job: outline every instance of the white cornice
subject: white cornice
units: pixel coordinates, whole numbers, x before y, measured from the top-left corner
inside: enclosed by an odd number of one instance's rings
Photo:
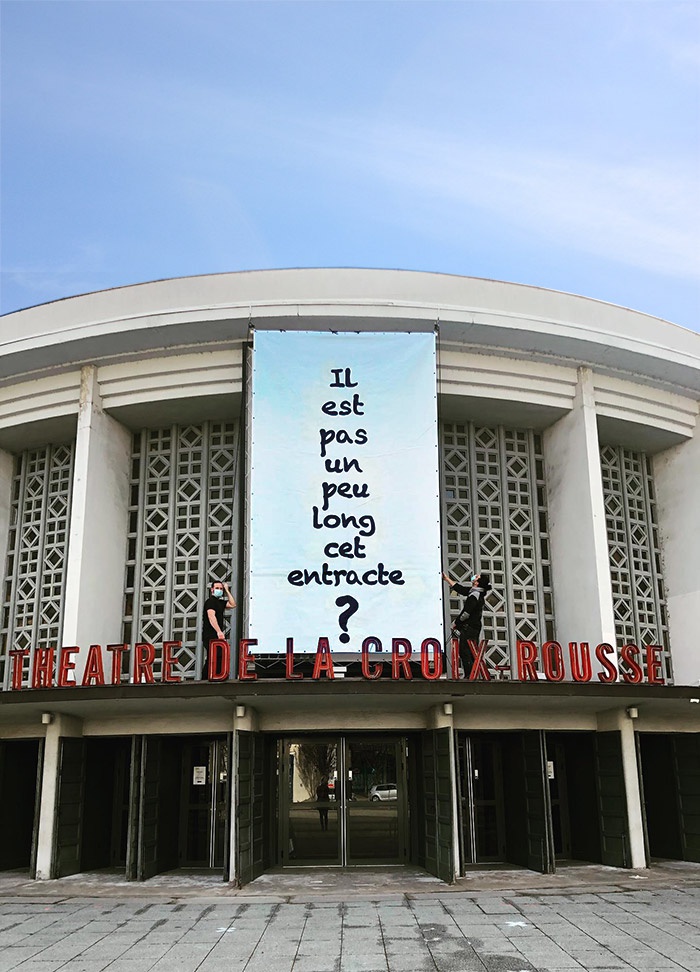
[[[682,393],[700,393],[700,334],[645,314],[590,299],[528,286],[464,277],[404,271],[344,270],[271,270],[175,279],[125,287],[67,299],[10,314],[0,320],[0,380],[13,381],[20,376],[50,374],[68,365],[105,364],[114,359],[186,348],[222,348],[248,338],[251,325],[257,329],[422,330],[438,326],[442,341],[452,345],[521,357],[532,354],[553,364],[590,366],[614,376],[651,383]]]

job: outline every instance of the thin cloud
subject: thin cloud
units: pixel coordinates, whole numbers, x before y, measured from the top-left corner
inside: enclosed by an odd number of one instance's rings
[[[652,272],[695,281],[700,275],[700,188],[694,169],[678,160],[659,159],[627,164],[553,151],[537,151],[512,144],[486,144],[483,139],[458,138],[437,130],[400,127],[355,118],[326,120],[284,116],[274,124],[275,139],[285,146],[287,160],[333,171],[335,180],[362,181],[362,188],[378,199],[386,191],[393,196],[394,206],[385,210],[413,222],[419,210],[427,232],[444,232],[446,212],[451,226],[462,224],[466,232],[476,216],[482,219],[491,215],[550,242]]]
[[[49,266],[41,263],[4,266],[1,273],[3,280],[7,283],[11,282],[22,289],[28,296],[28,302],[54,298],[57,293],[64,294],[89,292],[99,285],[99,279],[104,270],[104,255],[102,247],[92,244],[85,244],[77,248],[70,258]]]
[[[602,148],[566,151],[565,145],[552,143],[541,149],[530,146],[525,131],[509,131],[501,143],[475,130],[458,137],[453,131],[396,125],[394,119],[367,113],[324,116],[281,98],[275,102],[237,95],[201,82],[170,78],[167,86],[158,77],[127,79],[107,76],[94,82],[92,102],[100,111],[77,111],[77,104],[66,105],[54,123],[112,143],[118,155],[147,157],[154,172],[161,165],[168,185],[190,186],[187,204],[196,220],[197,195],[206,214],[209,183],[226,196],[225,185],[235,177],[241,184],[254,179],[257,162],[274,159],[278,169],[319,176],[340,186],[362,183],[362,199],[347,192],[347,204],[354,207],[377,199],[373,217],[386,223],[414,221],[421,212],[422,229],[431,235],[444,230],[446,211],[454,234],[458,212],[466,228],[475,218],[497,217],[500,223],[531,233],[541,241],[678,279],[696,280],[700,274],[700,188],[695,157],[648,155],[643,161],[619,162],[628,156],[622,134]],[[253,228],[255,218],[239,211],[240,189],[223,203]],[[62,87],[69,87],[70,68],[66,65]],[[394,198],[394,206],[381,205],[387,192]],[[683,40],[673,33],[677,55]]]
[[[513,146],[482,146],[477,148],[434,131],[383,131],[379,134],[358,136],[358,150],[350,164],[371,167],[387,184],[400,185],[411,195],[423,197],[423,210],[427,197],[436,200],[436,215],[447,205],[460,207],[466,216],[476,210],[495,215],[558,243],[654,272],[691,279],[700,277],[700,193],[697,178],[678,163],[652,162],[624,165],[543,151],[538,153]]]
[[[126,71],[118,54],[101,60],[87,82],[85,65],[65,57],[16,63],[5,115],[28,144],[39,130],[49,159],[53,151],[67,164],[73,156],[96,175],[85,188],[99,197],[130,178],[135,204],[109,212],[99,229],[87,222],[83,239],[104,231],[107,256],[95,262],[80,254],[66,266],[10,267],[11,278],[34,293],[52,295],[117,267],[126,280],[141,265],[147,274],[200,271],[200,263],[228,266],[313,261],[327,251],[327,262],[366,262],[366,237],[375,234],[391,262],[395,251],[410,263],[431,263],[431,250],[470,253],[480,233],[491,235],[488,268],[537,262],[564,258],[573,269],[564,282],[575,279],[577,262],[604,274],[603,294],[625,302],[625,285],[609,284],[611,276],[654,282],[662,307],[674,289],[692,294],[700,273],[700,206],[696,136],[692,116],[697,54],[695,18],[686,5],[666,5],[660,19],[657,5],[602,5],[604,32],[583,34],[588,63],[569,107],[566,83],[550,105],[531,61],[511,63],[502,53],[492,21],[474,20],[493,59],[480,62],[504,78],[500,89],[483,100],[478,78],[461,70],[464,29],[450,49],[447,69],[433,68],[422,45],[414,40],[412,56],[388,60],[376,74],[376,98],[349,99],[347,86],[338,86],[339,100],[318,97],[318,87],[260,83],[275,66],[262,60],[250,85],[221,71],[184,70],[180,59],[156,59],[140,71]],[[540,99],[529,115],[518,115],[519,99],[507,96],[526,89],[530,78]],[[54,190],[61,203],[81,198],[82,186]],[[572,45],[569,16],[558,21],[562,43]],[[429,39],[431,51],[453,26],[450,19]],[[588,71],[598,53],[603,67],[597,87]],[[168,229],[161,245],[152,246],[159,218]],[[645,87],[643,66],[660,67]],[[594,111],[609,97],[617,111]],[[413,97],[424,84],[431,86],[426,98]],[[290,229],[292,217],[301,221],[298,236]],[[545,64],[548,85],[556,58]],[[130,246],[130,237],[144,242],[141,251]],[[518,54],[512,29],[509,50]],[[579,80],[574,68],[567,83]]]

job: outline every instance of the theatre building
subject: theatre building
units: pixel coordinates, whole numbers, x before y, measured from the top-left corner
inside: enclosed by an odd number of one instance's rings
[[[449,882],[489,863],[550,873],[572,861],[643,869],[661,858],[700,863],[700,334],[638,312],[576,296],[507,283],[426,273],[332,269],[247,272],[160,281],[70,298],[6,315],[0,322],[0,870],[22,870],[39,880],[104,869],[138,882],[172,869],[208,870],[239,886],[267,870],[302,866],[417,865]],[[459,651],[450,632],[476,574],[489,574],[481,632]],[[223,637],[204,650],[201,621],[215,580],[228,583],[237,606],[224,612]]]

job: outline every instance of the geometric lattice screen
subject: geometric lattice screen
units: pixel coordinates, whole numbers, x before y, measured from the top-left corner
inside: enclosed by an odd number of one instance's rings
[[[238,423],[206,422],[200,425],[174,426],[157,430],[145,430],[134,436],[133,443],[123,641],[129,644],[143,641],[158,644],[168,639],[183,642],[177,653],[180,663],[172,672],[183,678],[197,678],[201,670],[201,609],[213,579],[231,581],[239,539],[234,504],[238,481]]]
[[[663,646],[664,676],[669,683],[672,678],[664,588],[651,463],[644,453],[631,452],[618,447],[604,446],[600,451],[616,632],[618,646],[631,643],[640,647],[651,644]]]
[[[489,644],[485,657],[490,668],[502,670],[506,676],[513,663],[512,653],[517,640],[533,640],[539,644],[553,638],[554,622],[544,466],[541,437],[531,430],[477,427],[470,423],[458,424],[445,423],[441,428],[443,459],[443,551],[446,557],[448,574],[457,581],[468,584],[471,572],[490,572],[493,590],[487,596],[483,619],[482,636]],[[455,617],[464,598],[456,596],[449,600],[450,617]]]
[[[31,670],[34,648],[60,647],[64,597],[64,578],[68,543],[70,504],[73,467],[73,444],[67,444],[28,451],[16,457],[12,491],[11,514],[0,632],[0,687],[9,688],[11,669],[8,652],[13,649],[29,650],[30,654],[22,661],[25,678]]]

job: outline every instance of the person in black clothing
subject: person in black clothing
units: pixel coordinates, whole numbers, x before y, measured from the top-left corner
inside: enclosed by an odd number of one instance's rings
[[[209,679],[209,669],[210,647],[211,641],[225,640],[223,627],[224,623],[224,611],[236,608],[236,603],[226,582],[212,582],[210,590],[210,595],[205,602],[203,607],[202,630],[202,640],[204,648],[204,660],[202,674],[202,679]]]
[[[459,653],[465,676],[471,667],[472,654],[468,644],[470,640],[478,643],[480,635],[485,596],[491,588],[489,575],[485,573],[471,575],[471,587],[454,581],[447,574],[443,573],[443,577],[453,591],[466,596],[462,609],[453,623],[453,627],[457,631],[459,638]]]
[[[327,776],[324,777],[316,788],[316,801],[323,804],[330,802],[330,790]],[[320,806],[318,809],[321,829],[327,831],[328,829],[328,822],[329,808],[326,806]]]

